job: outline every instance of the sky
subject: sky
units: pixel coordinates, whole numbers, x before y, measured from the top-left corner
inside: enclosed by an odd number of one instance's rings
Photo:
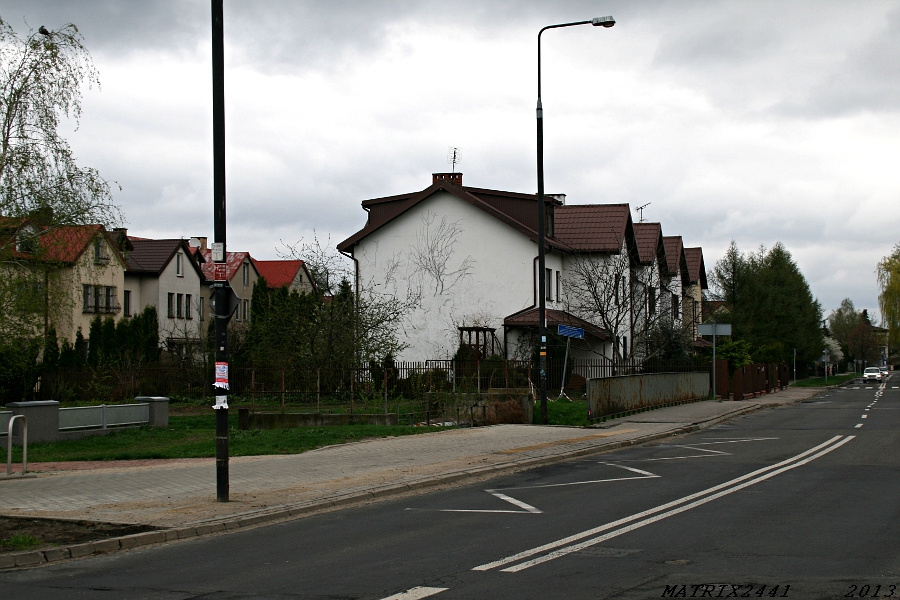
[[[664,235],[682,235],[686,246],[702,246],[708,272],[733,239],[744,252],[782,242],[792,254],[827,314],[846,297],[877,314],[876,263],[900,241],[900,213],[894,208],[900,186],[900,4],[893,2],[763,1],[457,1],[224,0],[228,247],[268,260],[301,240],[341,241],[365,223],[361,200],[421,190],[431,184],[431,173],[449,171],[448,147],[460,147],[465,186],[535,193],[536,37],[542,26],[612,14],[615,28],[576,27],[545,32],[542,45],[546,191],[566,194],[569,204],[626,202],[644,208],[644,219],[661,222]],[[212,235],[212,132],[210,3],[190,0],[0,0],[0,16],[22,34],[43,25],[54,30],[70,22],[77,25],[99,71],[101,86],[84,90],[81,122],[65,132],[80,163],[119,185],[114,196],[125,215],[130,235],[166,238]]]

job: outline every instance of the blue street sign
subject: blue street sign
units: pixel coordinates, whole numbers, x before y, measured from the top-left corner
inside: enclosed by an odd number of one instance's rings
[[[558,325],[558,334],[565,337],[580,339],[584,339],[584,329],[580,328],[562,325]]]

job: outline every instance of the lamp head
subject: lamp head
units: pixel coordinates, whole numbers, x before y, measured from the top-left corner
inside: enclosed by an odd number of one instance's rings
[[[601,17],[593,18],[591,22],[593,26],[601,26],[607,28],[609,28],[615,25],[615,19],[611,16]]]

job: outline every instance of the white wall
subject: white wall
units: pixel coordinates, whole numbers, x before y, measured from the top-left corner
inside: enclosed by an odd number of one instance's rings
[[[354,256],[359,260],[360,287],[405,298],[419,298],[419,307],[409,313],[399,337],[409,347],[399,355],[398,360],[417,360],[449,358],[455,353],[459,342],[457,326],[483,326],[496,328],[502,342],[504,317],[533,305],[535,298],[534,259],[537,253],[537,245],[524,235],[484,212],[446,192],[438,192],[362,240],[354,249]],[[547,267],[562,271],[559,256],[547,255]],[[547,304],[552,308],[556,307],[556,301]]]

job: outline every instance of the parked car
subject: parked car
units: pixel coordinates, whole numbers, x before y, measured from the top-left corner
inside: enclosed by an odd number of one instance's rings
[[[867,367],[863,374],[863,378],[864,382],[870,382],[872,381],[880,383],[884,377],[879,367]]]

